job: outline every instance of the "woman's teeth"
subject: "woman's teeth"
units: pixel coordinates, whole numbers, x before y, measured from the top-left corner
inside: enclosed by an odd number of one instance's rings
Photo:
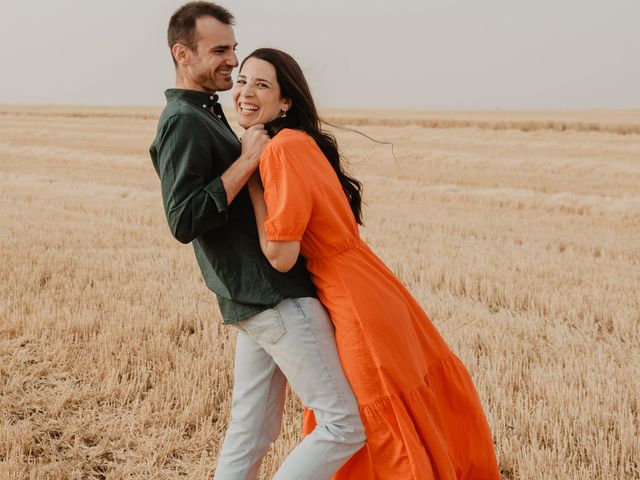
[[[258,106],[242,103],[240,103],[239,106],[240,110],[244,112],[253,112],[258,110],[260,108]]]

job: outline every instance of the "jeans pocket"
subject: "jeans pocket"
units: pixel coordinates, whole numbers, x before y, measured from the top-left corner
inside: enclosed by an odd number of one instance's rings
[[[278,308],[278,307],[266,310],[243,321],[239,322],[246,332],[260,345],[273,345],[280,341],[287,333]]]

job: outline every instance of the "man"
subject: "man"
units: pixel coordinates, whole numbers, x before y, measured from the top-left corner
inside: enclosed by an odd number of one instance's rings
[[[250,199],[245,183],[258,166],[260,154],[269,140],[263,125],[254,126],[244,134],[241,143],[231,129],[217,100],[216,92],[231,89],[231,72],[238,65],[232,15],[224,8],[210,2],[191,2],[178,9],[170,19],[167,38],[176,70],[176,88],[166,90],[167,105],[160,118],[156,137],[150,149],[153,165],[160,178],[164,207],[171,233],[182,243],[193,243],[196,257],[207,285],[217,296],[224,323],[233,325],[238,331],[231,421],[219,456],[215,480],[255,480],[269,444],[279,435],[287,380],[307,407],[313,409],[318,425],[289,455],[274,478],[281,480],[328,479],[364,444],[365,437],[356,402],[338,359],[332,327],[326,312],[317,299],[301,258],[287,274],[276,271],[262,254]]]

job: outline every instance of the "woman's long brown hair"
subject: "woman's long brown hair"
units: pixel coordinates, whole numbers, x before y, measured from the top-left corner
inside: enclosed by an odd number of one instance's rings
[[[286,113],[286,117],[278,118],[268,124],[267,129],[272,137],[285,128],[297,129],[305,132],[312,137],[326,157],[336,173],[350,206],[357,223],[362,225],[362,183],[347,174],[344,167],[335,137],[330,133],[322,130],[319,116],[306,79],[298,63],[288,54],[279,50],[270,48],[261,48],[256,50],[243,60],[239,70],[249,58],[257,58],[265,61],[274,66],[282,97],[291,100],[291,107]]]

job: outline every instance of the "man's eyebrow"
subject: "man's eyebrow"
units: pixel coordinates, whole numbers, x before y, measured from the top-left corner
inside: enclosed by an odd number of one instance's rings
[[[237,46],[238,44],[237,42],[232,45],[226,44],[214,45],[214,46],[210,48],[210,51],[218,50],[222,49],[225,50],[230,48],[234,48],[234,50]]]

